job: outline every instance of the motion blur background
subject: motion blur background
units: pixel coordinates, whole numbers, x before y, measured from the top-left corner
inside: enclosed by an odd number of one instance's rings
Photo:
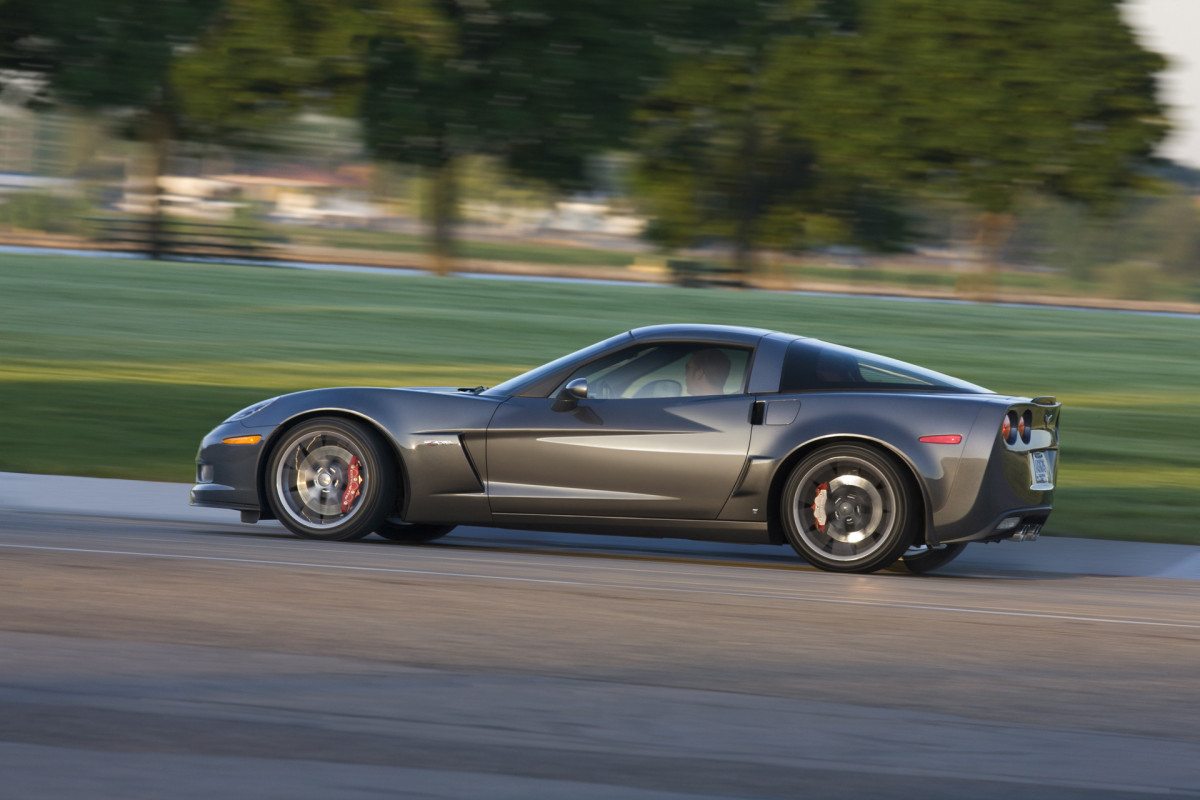
[[[0,470],[187,481],[197,439],[227,413],[266,394],[338,383],[474,384],[495,380],[632,325],[680,320],[761,324],[880,351],[1018,395],[1056,393],[1066,406],[1062,491],[1053,532],[1194,542],[1198,436],[1192,411],[1200,286],[1200,152],[1193,0],[971,0],[657,0],[0,0],[0,334],[6,414],[13,423]],[[615,280],[647,287],[517,283],[469,286],[450,272]],[[395,270],[386,276],[220,266],[241,263],[364,265]],[[1025,307],[1045,303],[1174,313],[1176,318],[1094,314]],[[894,303],[866,296],[1006,302],[1013,306]],[[841,297],[711,291],[673,286],[837,292]],[[149,256],[143,261],[82,258],[79,250]]]
[[[0,0],[0,797],[57,800],[460,798],[1116,798],[1200,795],[1200,623],[1199,545],[1200,229],[1200,0],[154,0]],[[821,573],[783,550],[461,529],[434,544],[300,542],[274,526],[215,520],[185,505],[200,437],[239,408],[281,393],[331,385],[487,385],[633,326],[676,321],[760,325],[883,353],[1016,396],[1055,395],[1062,403],[1060,472],[1046,538],[1034,544],[975,545],[938,576]]]
[[[340,247],[339,260],[449,270],[456,256],[499,262],[630,268],[650,274],[733,271],[740,280],[761,285],[869,284],[933,295],[1091,295],[1134,300],[1200,300],[1200,178],[1193,108],[1168,108],[1159,83],[1187,102],[1186,54],[1166,60],[1154,49],[1194,29],[1196,6],[1180,0],[1143,0],[1126,9],[1113,0],[938,2],[915,0],[669,0],[653,3],[529,0],[377,0],[345,3],[316,0],[0,0],[0,233],[7,241],[134,247],[162,251],[203,240],[230,253],[321,260]],[[162,215],[162,230],[135,222]]]

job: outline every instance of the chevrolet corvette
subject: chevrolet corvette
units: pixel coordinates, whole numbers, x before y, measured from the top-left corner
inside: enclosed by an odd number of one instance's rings
[[[204,437],[198,452],[192,504],[238,510],[244,523],[274,518],[300,538],[346,541],[376,535],[406,544],[432,541],[459,525],[790,545],[811,565],[829,571],[870,572],[895,565],[920,573],[945,565],[972,542],[1036,539],[1050,514],[1058,462],[1059,403],[1052,396],[1012,397],[908,363],[811,338],[750,327],[675,324],[631,329],[489,388],[324,388],[267,399],[235,413]]]

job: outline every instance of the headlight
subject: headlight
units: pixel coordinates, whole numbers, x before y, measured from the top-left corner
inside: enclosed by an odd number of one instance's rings
[[[226,423],[245,419],[264,409],[273,403],[278,398],[270,398],[247,407],[237,412],[225,420]]]

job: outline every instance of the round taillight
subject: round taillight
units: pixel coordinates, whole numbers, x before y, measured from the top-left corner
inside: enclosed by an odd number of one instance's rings
[[[1021,424],[1016,417],[1016,411],[1010,411],[1004,416],[1004,420],[1000,426],[1000,434],[1002,439],[1011,445],[1016,445],[1016,427]]]
[[[1031,412],[1026,410],[1019,420],[1017,428],[1018,434],[1023,442],[1028,444],[1031,438],[1032,418]]]

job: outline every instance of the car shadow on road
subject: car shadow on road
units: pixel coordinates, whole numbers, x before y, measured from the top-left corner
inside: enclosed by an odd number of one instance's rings
[[[401,543],[371,536],[355,542],[323,542],[305,541],[305,545],[324,545],[395,550],[416,549],[428,553],[441,551],[447,555],[456,552],[501,553],[602,559],[625,562],[692,564],[696,565],[796,571],[813,574],[829,574],[810,565],[785,545],[732,545],[684,540],[532,532],[469,528],[462,533],[453,532],[440,540],[419,544]],[[1047,581],[1110,576],[1086,575],[1064,572],[1002,568],[992,569],[974,559],[972,563],[953,563],[931,573],[913,574],[899,564],[873,574],[876,579],[955,581]],[[275,523],[260,523],[260,527],[217,526],[194,529],[194,533],[266,540],[294,539],[293,535]]]

